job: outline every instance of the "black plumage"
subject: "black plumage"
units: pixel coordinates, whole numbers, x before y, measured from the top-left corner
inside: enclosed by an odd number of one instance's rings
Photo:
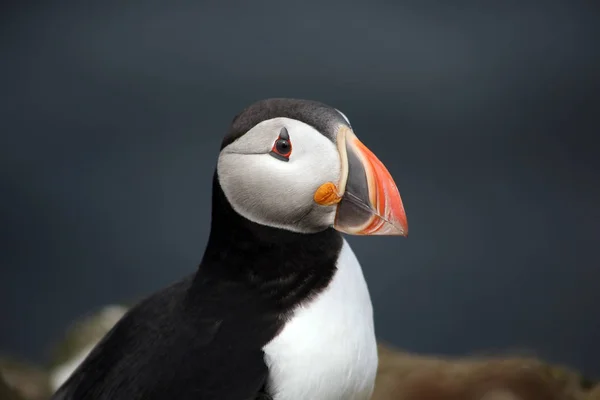
[[[334,142],[335,126],[341,124],[350,126],[344,118],[338,111],[327,105],[316,101],[297,99],[273,98],[255,102],[240,113],[233,119],[230,131],[223,140],[221,148],[223,148],[243,135],[254,126],[262,121],[278,117],[282,117],[300,120],[313,127]]]

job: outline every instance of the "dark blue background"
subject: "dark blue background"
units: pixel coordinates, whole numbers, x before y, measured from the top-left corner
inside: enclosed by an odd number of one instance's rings
[[[529,349],[551,360],[568,363],[600,376],[600,233],[600,158],[598,154],[598,95],[600,63],[598,11],[588,2],[471,2],[459,1],[281,2],[273,0],[234,3],[184,0],[169,2],[22,2],[3,9],[0,19],[0,224],[2,232],[0,262],[0,351],[43,361],[48,347],[70,320],[103,304],[141,297],[196,269],[208,235],[211,178],[220,141],[234,115],[254,100],[275,96],[312,98],[340,108],[350,119],[359,137],[385,162],[398,183],[406,207],[411,233],[408,238],[350,238],[370,285],[379,337],[413,351],[458,354],[492,350]]]

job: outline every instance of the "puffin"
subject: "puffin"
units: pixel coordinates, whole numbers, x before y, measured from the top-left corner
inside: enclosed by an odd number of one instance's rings
[[[383,163],[359,140],[346,116],[340,110],[317,101],[287,98],[269,98],[251,104],[234,117],[221,145],[213,176],[210,232],[201,261],[194,273],[138,302],[125,313],[52,396],[52,400],[171,400],[368,400],[373,393],[378,361],[372,304],[360,263],[343,235],[375,235],[408,236],[407,218],[397,185]]]

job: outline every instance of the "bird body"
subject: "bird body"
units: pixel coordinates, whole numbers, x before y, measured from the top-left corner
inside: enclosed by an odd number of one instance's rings
[[[344,241],[337,263],[337,270],[331,282],[321,295],[297,309],[279,334],[264,347],[265,359],[270,371],[269,386],[277,400],[310,399],[335,400],[339,399],[358,400],[368,400],[372,394],[377,368],[377,348],[373,322],[372,307],[367,287],[360,265],[348,243]]]
[[[150,296],[129,310],[106,335],[54,395],[52,400],[136,400],[187,399],[202,400],[307,399],[330,400],[368,400],[372,393],[377,367],[377,354],[371,302],[360,264],[340,232],[365,235],[384,234],[406,235],[407,226],[403,206],[396,186],[386,168],[355,136],[346,117],[337,110],[317,102],[288,99],[271,99],[255,103],[235,118],[230,131],[223,141],[213,180],[211,229],[204,255],[196,273]]]

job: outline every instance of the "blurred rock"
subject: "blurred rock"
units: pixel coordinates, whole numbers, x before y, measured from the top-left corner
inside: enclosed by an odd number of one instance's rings
[[[380,361],[375,390],[372,400],[420,400],[424,399],[439,400],[574,400],[587,399],[588,393],[582,385],[582,377],[577,373],[567,368],[551,365],[533,357],[505,356],[458,358],[454,359],[410,354],[379,344]]]
[[[95,346],[104,336],[119,320],[126,313],[127,309],[124,305],[109,305],[96,312],[91,313],[85,316],[68,327],[64,337],[56,346],[53,350],[50,368],[50,384],[53,392],[61,386]]]
[[[51,389],[48,378],[48,374],[43,368],[32,365],[23,361],[19,361],[8,357],[4,357],[0,359],[0,400],[11,399],[34,400],[47,400],[51,393]]]
[[[24,400],[19,394],[10,387],[9,386],[5,381],[2,373],[0,373],[0,400]]]

